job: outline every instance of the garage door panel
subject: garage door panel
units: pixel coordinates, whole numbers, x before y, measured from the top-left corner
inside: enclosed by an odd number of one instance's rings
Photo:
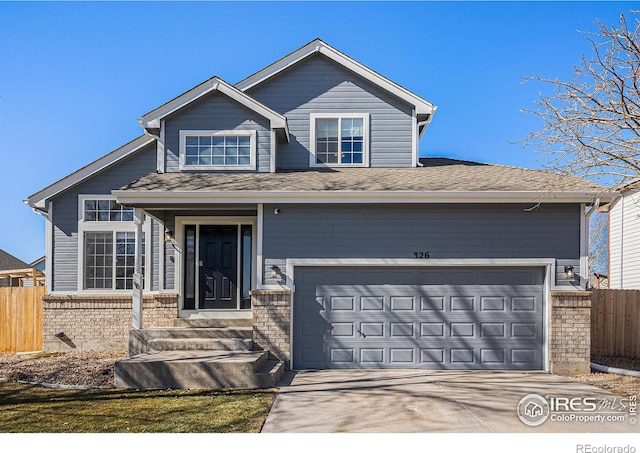
[[[426,272],[422,269],[406,269],[392,272],[351,269],[302,268],[296,271],[296,290],[294,302],[294,367],[299,368],[367,368],[542,369],[543,321],[543,308],[542,286],[532,286],[543,281],[544,270],[532,268],[514,272],[502,269],[488,270],[471,269],[454,272]],[[393,284],[387,284],[386,275],[393,275]]]

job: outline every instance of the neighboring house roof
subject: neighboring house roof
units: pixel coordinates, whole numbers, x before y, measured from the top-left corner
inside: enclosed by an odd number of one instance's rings
[[[628,191],[640,188],[640,179],[635,179],[629,182],[626,182],[616,187],[616,190],[623,194]]]
[[[143,115],[139,122],[144,128],[151,131],[158,130],[162,119],[174,113],[200,98],[206,95],[217,91],[224,94],[248,108],[266,118],[270,120],[272,129],[279,129],[283,131],[283,139],[288,140],[288,127],[286,117],[280,114],[239,90],[218,77],[215,76],[155,109]]]
[[[409,104],[414,106],[419,120],[433,115],[437,108],[433,104],[358,62],[324,42],[318,38],[250,76],[237,83],[235,86],[242,91],[246,91],[287,69],[304,59],[315,54],[321,54],[352,71],[370,82],[391,93]]]
[[[149,174],[113,192],[121,202],[140,203],[146,201],[150,203],[165,201],[200,203],[209,197],[219,202],[237,201],[241,198],[253,197],[253,201],[265,200],[282,201],[299,196],[301,201],[309,201],[314,197],[332,197],[339,196],[346,201],[350,196],[373,199],[399,195],[406,199],[418,201],[436,200],[451,201],[570,201],[589,202],[599,196],[604,201],[614,198],[614,194],[604,187],[577,177],[544,171],[442,158],[420,159],[423,167],[393,168],[338,168],[296,171],[292,170],[275,173],[181,173]]]
[[[43,256],[39,258],[28,264],[30,268],[34,268],[41,271],[44,271],[46,267],[46,256]]]
[[[28,197],[25,203],[32,207],[46,211],[48,210],[47,201],[56,195],[82,182],[88,178],[100,172],[139,151],[156,140],[148,135],[142,135],[119,148],[92,162],[84,167]]]
[[[23,269],[31,267],[27,263],[19,259],[5,251],[0,248],[0,270],[4,270]]]

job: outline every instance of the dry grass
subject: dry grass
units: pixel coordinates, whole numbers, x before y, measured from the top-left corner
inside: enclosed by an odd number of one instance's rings
[[[54,389],[22,384],[3,382],[0,386],[0,432],[11,433],[218,433],[250,433],[259,432],[268,414],[276,395],[276,390],[181,390],[141,391],[117,389],[79,390]]]

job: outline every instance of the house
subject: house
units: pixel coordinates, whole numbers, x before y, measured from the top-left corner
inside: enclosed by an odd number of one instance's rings
[[[608,282],[610,289],[640,289],[640,181],[636,180],[619,187],[620,197],[608,206],[609,216],[609,259]]]
[[[0,287],[8,287],[33,286],[33,282],[40,280],[42,275],[39,271],[35,270],[28,264],[5,251],[0,248]]]
[[[443,158],[420,158],[418,143],[437,111],[433,104],[317,39],[233,85],[215,76],[140,117],[141,136],[35,194],[26,202],[47,217],[47,274],[49,293],[44,299],[44,348],[129,348],[132,358],[122,362],[121,385],[162,386],[148,376],[178,374],[172,364],[177,350],[192,349],[192,360],[209,364],[214,356],[201,350],[247,349],[268,351],[269,357],[293,369],[340,368],[388,368],[545,370],[565,374],[589,371],[589,295],[586,291],[588,219],[596,200],[603,206],[614,197],[602,187],[579,178],[547,172]],[[227,342],[204,342],[205,329],[226,329]],[[145,368],[145,382],[133,376],[135,367]],[[62,331],[69,341],[64,344],[54,336]]]

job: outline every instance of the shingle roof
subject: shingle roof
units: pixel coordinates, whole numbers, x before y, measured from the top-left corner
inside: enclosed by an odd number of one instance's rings
[[[0,250],[0,270],[4,270],[25,269],[31,267],[27,263],[21,260],[1,249]]]
[[[505,192],[535,192],[554,193],[569,192],[610,193],[605,187],[574,176],[557,174],[552,172],[442,158],[428,158],[419,160],[425,166],[413,168],[340,168],[280,171],[275,173],[213,173],[209,172],[149,174],[124,186],[121,190],[141,192],[148,191],[168,192],[175,191],[266,191],[271,192],[288,191],[404,191],[447,192],[451,191],[472,192],[494,191]]]

